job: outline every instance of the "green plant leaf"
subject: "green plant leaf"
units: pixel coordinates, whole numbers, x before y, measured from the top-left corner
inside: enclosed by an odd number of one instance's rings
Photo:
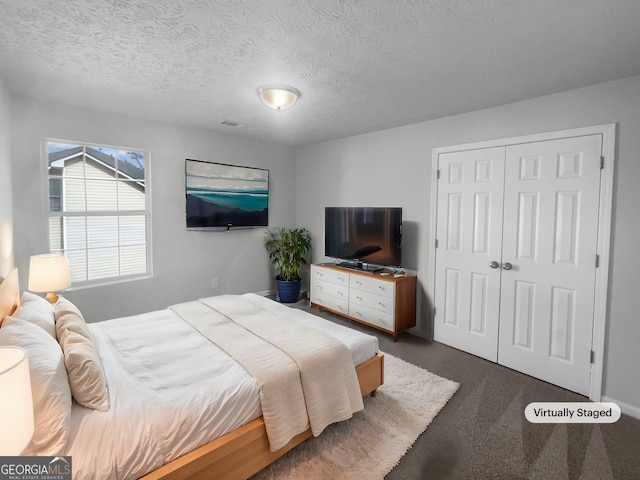
[[[311,249],[311,237],[309,232],[303,228],[291,228],[293,229],[280,228],[280,229],[268,231],[265,241],[265,245],[271,261],[278,275],[278,279],[288,281],[301,279],[301,267],[307,263],[305,256],[307,252]]]

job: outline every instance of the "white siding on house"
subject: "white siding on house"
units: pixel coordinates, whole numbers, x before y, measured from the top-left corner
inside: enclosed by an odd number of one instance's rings
[[[62,244],[63,246],[62,237],[62,218],[58,217],[49,217],[49,227],[50,251],[58,251],[62,250]]]
[[[120,211],[131,210],[135,210],[139,211],[145,209],[145,201],[144,186],[140,186],[137,182],[120,180],[117,182],[118,198],[118,208]]]

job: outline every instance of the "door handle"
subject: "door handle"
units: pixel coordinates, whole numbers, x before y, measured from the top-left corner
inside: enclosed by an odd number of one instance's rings
[[[502,268],[505,270],[511,270],[513,267],[511,263],[507,262],[505,262],[504,264],[503,262]]]
[[[489,265],[491,269],[496,269],[500,267],[500,264],[496,261],[491,261]]]

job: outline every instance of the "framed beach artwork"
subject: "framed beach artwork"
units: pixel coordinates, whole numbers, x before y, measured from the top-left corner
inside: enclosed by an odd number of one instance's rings
[[[195,230],[240,227],[261,227],[268,226],[269,171],[265,169],[186,159],[185,164],[186,210],[186,228]]]

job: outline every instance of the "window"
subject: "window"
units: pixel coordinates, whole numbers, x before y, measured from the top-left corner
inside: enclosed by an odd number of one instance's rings
[[[116,147],[93,146],[87,144],[47,141],[45,147],[48,176],[49,216],[49,240],[51,252],[60,252],[65,254],[69,262],[72,285],[97,283],[104,281],[150,274],[149,221],[148,193],[146,187],[148,152]]]

